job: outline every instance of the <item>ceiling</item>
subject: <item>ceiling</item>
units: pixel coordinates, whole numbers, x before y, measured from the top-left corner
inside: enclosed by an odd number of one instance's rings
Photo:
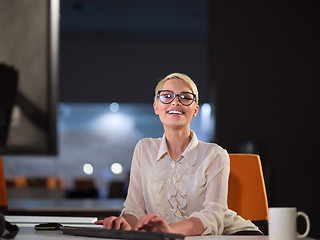
[[[77,33],[86,34],[106,34],[121,35],[164,36],[167,34],[171,36],[187,36],[204,37],[206,33],[207,23],[206,0],[114,0],[63,0],[61,3],[61,30],[62,34],[70,33],[73,34]]]

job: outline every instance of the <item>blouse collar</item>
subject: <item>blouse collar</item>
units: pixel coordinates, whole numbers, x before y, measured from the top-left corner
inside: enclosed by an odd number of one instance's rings
[[[191,130],[191,136],[192,136],[191,140],[189,144],[185,150],[181,155],[186,162],[191,165],[194,165],[196,162],[198,154],[198,149],[197,147],[199,142],[197,137],[195,133]],[[160,161],[165,154],[169,154],[166,142],[165,134],[163,134],[163,137],[162,137],[156,161]]]

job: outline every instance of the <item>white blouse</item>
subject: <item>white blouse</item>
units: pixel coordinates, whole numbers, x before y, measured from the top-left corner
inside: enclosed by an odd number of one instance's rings
[[[165,137],[155,139],[149,138],[142,139],[137,144],[133,156],[131,168],[130,181],[127,198],[124,203],[124,208],[121,214],[130,214],[139,219],[145,214],[154,212],[164,218],[169,224],[184,220],[192,217],[196,217],[200,219],[205,229],[203,235],[210,234],[230,234],[244,230],[258,230],[258,228],[248,220],[244,220],[233,211],[228,209],[227,204],[228,182],[230,167],[230,162],[228,152],[216,144],[198,141],[196,135],[192,132],[192,138],[187,148],[181,155],[177,161],[174,161],[170,158],[167,147]]]

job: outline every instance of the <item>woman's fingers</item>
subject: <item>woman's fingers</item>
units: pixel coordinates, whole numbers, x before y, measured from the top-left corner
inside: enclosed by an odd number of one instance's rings
[[[95,221],[94,224],[101,225],[103,225],[103,220],[97,220],[99,221]]]
[[[135,230],[148,230],[147,227],[149,224],[152,218],[156,217],[158,215],[154,213],[151,214],[147,214],[145,215],[141,218],[139,220],[136,225]]]
[[[118,229],[131,230],[131,227],[129,223],[121,216],[120,217],[110,216],[112,217],[108,217],[103,220],[96,221],[95,224],[100,225],[104,225],[102,226],[106,229]]]
[[[103,223],[103,227],[107,229],[111,229],[113,228],[113,224],[117,217],[113,216],[105,218]]]
[[[171,231],[170,227],[162,217],[158,216],[155,217],[150,220],[150,225],[152,229],[151,231],[166,232],[171,232]]]
[[[140,219],[137,224],[135,230],[143,230],[155,232],[157,231],[162,232],[169,232],[171,231],[170,227],[162,217],[154,213],[150,214],[147,214]]]
[[[170,227],[163,218],[154,213],[150,214],[147,214],[140,218],[136,225],[135,230],[143,230],[155,232],[157,231],[160,232],[171,232]],[[116,229],[131,230],[131,225],[126,221],[124,217],[120,216],[119,217],[111,216],[112,217],[108,217],[103,220],[96,221],[95,224],[103,225],[104,228],[109,229]]]
[[[123,219],[124,220],[122,217],[118,217],[118,218],[114,220],[114,229],[121,229],[121,224]]]
[[[116,219],[115,218],[114,225],[114,229],[120,229],[127,230],[131,230],[131,227],[129,223],[121,216],[119,217]]]

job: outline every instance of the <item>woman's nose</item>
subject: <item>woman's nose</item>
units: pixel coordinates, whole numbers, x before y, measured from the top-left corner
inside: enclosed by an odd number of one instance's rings
[[[171,103],[175,105],[180,105],[179,97],[177,94]]]

